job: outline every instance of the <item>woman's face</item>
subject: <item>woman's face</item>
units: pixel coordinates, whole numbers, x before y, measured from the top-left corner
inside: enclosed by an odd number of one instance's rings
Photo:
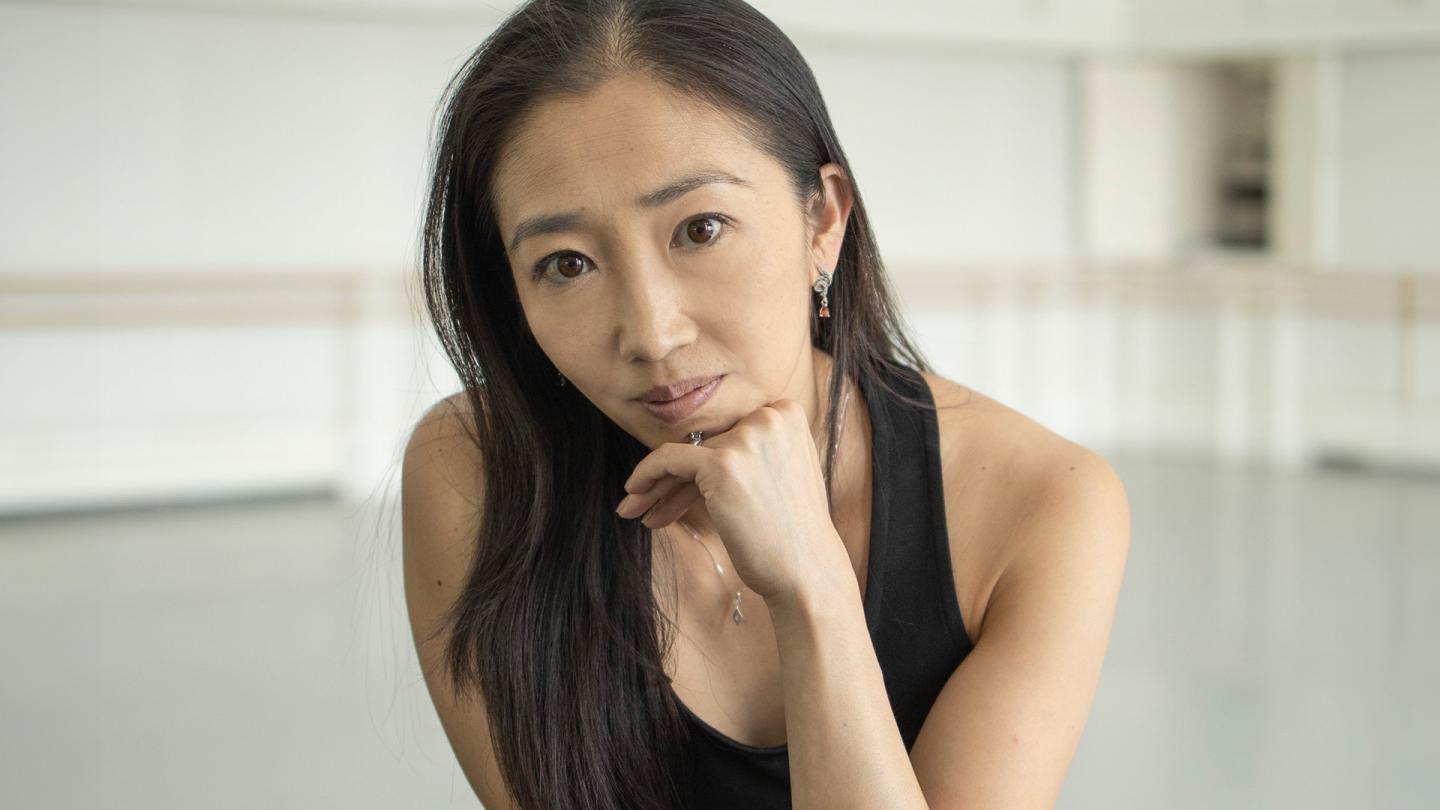
[[[780,163],[754,146],[726,117],[647,78],[629,75],[607,81],[586,97],[551,99],[527,115],[500,157],[493,181],[497,220],[526,320],[540,347],[564,376],[617,424],[649,447],[686,438],[689,431],[723,432],[748,413],[778,398],[795,398],[816,420],[816,359],[809,337],[809,314],[817,299],[811,288],[819,266],[832,273],[843,237],[851,197],[839,168],[831,164],[819,170],[826,187],[826,208],[806,216]],[[637,399],[654,386],[724,375],[706,402],[687,417],[667,419],[651,411]]]

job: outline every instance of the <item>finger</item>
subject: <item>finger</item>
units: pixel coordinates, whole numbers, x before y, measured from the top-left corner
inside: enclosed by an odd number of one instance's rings
[[[687,443],[670,442],[663,444],[639,462],[623,486],[628,493],[644,493],[656,482],[668,475],[690,481],[695,480],[702,470],[711,448]]]
[[[683,515],[695,501],[701,498],[701,494],[697,486],[690,482],[685,482],[683,486],[678,487],[674,493],[668,497],[664,498],[646,514],[642,521],[648,528],[655,529],[666,527]]]
[[[640,515],[677,488],[686,482],[672,476],[667,476],[644,492],[628,494],[617,506],[617,513],[622,517],[628,518]]]

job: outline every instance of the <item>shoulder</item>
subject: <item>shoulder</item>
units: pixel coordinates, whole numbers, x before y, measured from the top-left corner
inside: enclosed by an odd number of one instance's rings
[[[464,586],[479,538],[485,481],[482,454],[476,443],[474,412],[464,391],[434,403],[413,426],[404,454],[401,487],[403,582],[408,615],[422,675],[444,730],[464,774],[485,808],[514,808],[503,781],[491,739],[488,720],[482,701],[461,699],[449,674],[446,658],[449,633],[448,613]]]
[[[464,390],[445,397],[431,405],[413,426],[404,451],[402,478],[402,493],[432,497],[460,496],[473,502],[476,491],[475,486],[483,481],[480,449],[476,443],[476,424],[474,408]]]
[[[1123,566],[1129,540],[1129,504],[1123,483],[1111,464],[1099,454],[1056,433],[1022,413],[975,390],[926,371],[923,375],[935,401],[952,562],[967,632],[974,642],[980,635],[997,583],[1025,555],[1058,553],[1057,544],[1090,543],[1094,565]]]
[[[458,574],[468,569],[468,550],[478,525],[484,486],[484,471],[479,447],[475,444],[473,411],[463,391],[434,403],[414,425],[404,451],[401,474],[402,544],[407,576],[425,571],[427,582],[452,580],[438,596],[454,596]],[[434,589],[426,587],[423,592],[429,599]]]
[[[958,595],[974,615],[965,619],[974,644],[937,696],[911,752],[916,775],[927,796],[940,796],[955,806],[982,804],[1001,795],[1013,806],[1052,807],[1093,703],[1117,606],[1129,540],[1129,514],[1123,485],[1107,460],[993,399],[930,375],[937,402],[947,503]]]
[[[478,527],[485,481],[481,452],[475,441],[473,411],[462,391],[434,403],[413,426],[404,451],[401,474],[402,545],[407,573],[413,568],[445,570],[453,582],[456,573],[467,570],[469,560],[465,554]]]

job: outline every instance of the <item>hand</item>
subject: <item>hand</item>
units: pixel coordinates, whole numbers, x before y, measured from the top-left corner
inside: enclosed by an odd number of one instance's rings
[[[664,443],[642,459],[624,485],[628,494],[617,511],[623,518],[638,515],[655,506],[645,523],[654,530],[678,520],[696,499],[702,497],[738,574],[745,584],[766,599],[788,599],[818,582],[838,582],[837,577],[855,577],[849,558],[831,519],[818,452],[804,408],[791,399],[779,399],[748,414],[726,432],[706,437],[702,446],[680,441]]]

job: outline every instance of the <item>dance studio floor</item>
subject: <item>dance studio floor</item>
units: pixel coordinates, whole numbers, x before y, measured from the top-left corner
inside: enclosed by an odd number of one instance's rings
[[[53,810],[342,808],[346,810],[479,807],[454,762],[416,668],[400,585],[394,490],[358,507],[320,497],[0,519],[0,805]],[[1432,735],[1440,725],[1440,477],[1333,470],[1281,473],[1178,458],[1110,456],[1127,484],[1134,518],[1130,562],[1097,700],[1057,808],[1086,808],[1431,808],[1440,806],[1440,744]]]

